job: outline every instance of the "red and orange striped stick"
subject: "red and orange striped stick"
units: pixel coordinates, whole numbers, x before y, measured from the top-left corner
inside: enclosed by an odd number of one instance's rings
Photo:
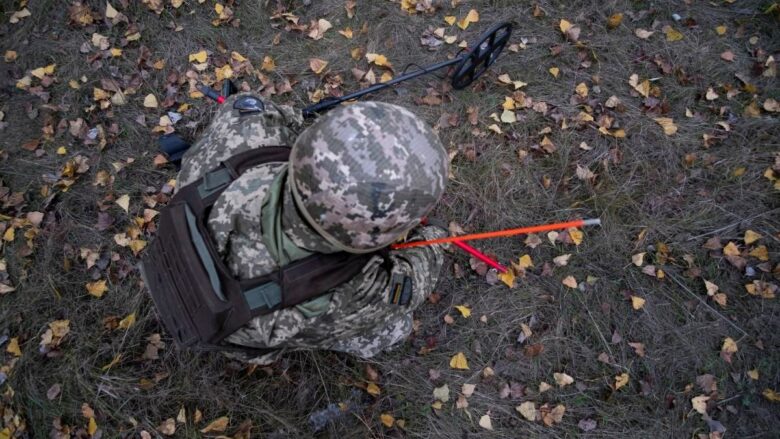
[[[566,229],[572,227],[578,227],[596,225],[601,225],[600,219],[580,219],[573,221],[531,226],[489,232],[485,232],[458,236],[454,236],[423,241],[414,241],[391,245],[391,249],[400,249],[432,245],[437,244],[453,243],[457,241],[464,241],[514,236],[522,234],[526,234]]]

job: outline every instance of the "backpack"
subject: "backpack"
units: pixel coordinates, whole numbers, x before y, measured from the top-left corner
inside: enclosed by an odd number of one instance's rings
[[[222,260],[206,224],[212,206],[224,190],[236,179],[246,171],[261,164],[287,161],[290,153],[289,147],[265,147],[236,154],[199,179],[181,188],[160,212],[157,236],[148,249],[141,264],[142,276],[155,304],[164,327],[180,346],[204,350],[236,350],[260,353],[274,350],[226,346],[220,342],[249,322],[252,318],[296,305],[321,295],[356,276],[376,253],[354,254],[343,252],[328,254],[315,254],[289,264],[264,276],[241,280],[234,277]]]

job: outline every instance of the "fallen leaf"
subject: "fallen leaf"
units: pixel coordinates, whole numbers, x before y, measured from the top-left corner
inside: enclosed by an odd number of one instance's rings
[[[7,50],[4,55],[4,59],[6,63],[10,63],[15,61],[17,58],[17,52],[12,50]]]
[[[173,418],[169,418],[162,422],[157,428],[157,431],[164,435],[170,436],[176,433],[176,422]]]
[[[562,280],[562,284],[570,288],[575,289],[577,288],[578,284],[576,280],[573,276],[569,275]]]
[[[531,401],[526,401],[515,407],[516,411],[517,411],[527,420],[533,422],[537,419],[537,411],[535,403]]]
[[[647,39],[655,33],[652,31],[648,31],[644,29],[641,28],[637,28],[634,33],[638,38],[643,39]]]
[[[636,73],[629,76],[629,83],[641,96],[645,97],[649,96],[650,89],[650,85],[649,80],[646,79],[640,83],[639,81],[639,77]]]
[[[764,245],[759,245],[748,253],[749,255],[754,257],[760,260],[761,261],[767,261],[769,260],[769,256],[767,247]]]
[[[119,322],[118,327],[118,328],[123,329],[128,329],[135,323],[136,319],[136,315],[133,311],[133,313],[129,314]]]
[[[668,25],[667,25],[662,28],[662,30],[666,36],[666,40],[670,42],[678,41],[683,39],[684,38],[683,34],[676,30],[672,27]]]
[[[717,285],[709,281],[705,280],[703,280],[705,285],[706,291],[708,296],[712,296],[716,293],[718,292],[719,288]]]
[[[746,245],[749,245],[757,241],[763,237],[762,235],[758,233],[751,230],[747,230],[744,235],[743,239]]]
[[[61,384],[57,383],[54,383],[47,391],[47,399],[51,401],[57,398],[61,392]]]
[[[766,388],[762,393],[762,394],[768,401],[775,402],[780,402],[780,393],[777,392],[772,389]]]
[[[366,392],[374,396],[377,396],[381,394],[381,390],[378,385],[372,382],[369,382],[366,387]]]
[[[572,255],[570,254],[565,254],[555,257],[553,260],[554,264],[559,267],[567,265]],[[575,283],[576,285],[576,280]]]
[[[466,397],[471,397],[475,389],[476,385],[474,384],[464,383],[462,387],[461,393]]]
[[[479,18],[479,14],[475,9],[471,9],[466,16],[457,22],[457,26],[464,31],[468,27],[470,23],[478,22],[480,17]]]
[[[573,377],[570,376],[565,373],[554,373],[554,379],[556,383],[557,383],[559,387],[564,387],[568,385],[573,383],[574,381]]]
[[[709,87],[706,92],[705,95],[705,99],[709,101],[711,101],[715,100],[719,98],[719,96],[714,90],[712,87]]]
[[[588,95],[589,90],[587,86],[584,82],[580,82],[575,88],[575,90],[576,94],[585,99]]]
[[[451,358],[450,363],[450,367],[454,369],[459,369],[464,370],[469,369],[468,363],[466,357],[463,352],[459,352]]]
[[[10,339],[9,343],[6,348],[6,352],[7,352],[17,357],[21,357],[22,355],[18,341],[18,337],[14,337]]]
[[[632,256],[632,262],[635,266],[640,267],[642,266],[644,262],[644,258],[646,254],[645,252],[641,252]]]
[[[129,204],[130,200],[129,195],[126,194],[121,196],[114,202],[118,205],[126,212],[129,212]]]
[[[653,120],[659,124],[663,129],[665,134],[669,136],[675,134],[679,128],[674,124],[673,118],[659,117],[661,118],[653,118]]]
[[[617,13],[610,16],[607,21],[607,27],[610,29],[614,29],[618,27],[621,23],[623,18],[623,14],[621,13]]]
[[[384,413],[380,415],[380,420],[383,425],[388,428],[392,428],[395,423],[395,419],[391,414],[387,413]]]
[[[215,420],[210,423],[204,428],[200,430],[201,433],[220,432],[224,432],[229,424],[229,419],[226,415]]]
[[[493,430],[492,421],[489,415],[490,414],[486,414],[481,417],[479,421],[479,425],[483,428],[489,430]]]
[[[446,383],[441,386],[434,388],[433,393],[434,398],[442,402],[449,402],[449,388]]]
[[[697,412],[703,415],[707,415],[707,401],[711,398],[705,395],[701,395],[691,399],[692,408]]]
[[[467,306],[463,305],[458,305],[454,307],[461,313],[461,315],[465,318],[467,318],[471,316],[471,311]]]
[[[597,421],[588,418],[586,419],[581,419],[578,423],[578,428],[584,432],[592,431],[593,430],[597,428]]]
[[[143,102],[143,106],[147,108],[156,108],[158,107],[158,103],[157,99],[155,95],[150,93],[145,97]]]
[[[731,353],[735,353],[738,351],[738,347],[736,342],[731,338],[727,336],[724,340],[721,350],[722,352]]]
[[[645,346],[643,343],[637,342],[628,342],[628,345],[632,347],[637,355],[640,357],[644,357],[645,355]]]
[[[508,270],[502,273],[499,273],[498,278],[503,282],[510,288],[513,288],[515,284],[515,275],[513,271],[512,270]]]
[[[106,280],[97,280],[99,281],[91,282],[86,284],[86,288],[89,294],[95,297],[99,298],[103,296],[108,290],[108,288],[106,284]]]
[[[754,380],[758,380],[759,378],[759,370],[757,369],[753,369],[748,371],[747,370],[747,374],[750,379]]]
[[[720,54],[721,59],[726,60],[724,61],[732,62],[734,61],[735,55],[731,50],[727,50]]]
[[[367,53],[365,56],[368,62],[376,65],[382,67],[392,67],[392,64],[390,63],[385,55],[374,53]]]
[[[617,390],[629,383],[629,374],[627,373],[621,373],[623,374],[616,375],[615,378],[615,390]]]
[[[725,35],[725,34],[727,31],[727,27],[724,25],[720,25],[715,28],[716,33],[720,36]]]
[[[552,67],[548,69],[549,72],[554,78],[558,78],[560,71],[561,70],[557,67]]]
[[[739,256],[740,252],[737,246],[733,242],[729,241],[723,249],[723,254],[727,256]]]
[[[198,52],[190,54],[189,55],[189,62],[205,63],[207,60],[208,56],[207,51],[203,50]]]
[[[327,66],[328,62],[318,58],[310,58],[309,60],[309,64],[310,68],[315,74],[319,74],[322,73]]]
[[[642,309],[646,302],[646,300],[640,297],[631,295],[631,300],[632,306],[634,310],[638,310]]]
[[[94,436],[98,429],[97,421],[93,418],[95,417],[90,417],[88,423],[87,433],[91,436]]]
[[[584,233],[580,230],[576,228],[570,228],[566,230],[568,231],[569,236],[575,245],[579,245],[583,242]]]

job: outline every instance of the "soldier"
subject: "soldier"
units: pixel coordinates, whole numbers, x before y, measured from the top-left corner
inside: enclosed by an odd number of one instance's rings
[[[258,164],[227,180],[204,221],[212,244],[232,276],[241,281],[273,274],[292,263],[319,255],[349,254],[356,257],[365,255],[354,275],[317,296],[285,308],[277,290],[265,291],[260,299],[247,296],[247,301],[261,303],[272,311],[256,315],[223,339],[220,345],[226,354],[256,364],[270,364],[286,351],[305,349],[323,349],[345,352],[367,359],[406,338],[412,330],[412,311],[421,305],[436,284],[444,257],[440,245],[387,252],[388,245],[409,234],[408,239],[432,239],[446,235],[443,229],[433,226],[415,228],[434,206],[444,191],[448,173],[448,157],[436,134],[423,121],[404,108],[380,102],[363,102],[337,107],[295,137],[303,122],[300,112],[241,93],[226,100],[199,141],[184,155],[177,185],[179,189],[205,180],[221,163],[240,154],[271,147],[292,145],[289,160]],[[163,286],[148,283],[163,321],[170,320],[172,311],[160,305]],[[158,262],[144,262],[147,273]]]

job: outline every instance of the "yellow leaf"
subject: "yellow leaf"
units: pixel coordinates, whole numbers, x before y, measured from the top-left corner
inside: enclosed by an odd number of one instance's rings
[[[571,30],[572,25],[570,22],[564,19],[561,19],[559,23],[559,28],[561,32],[561,33],[566,34],[566,33],[570,28]]]
[[[103,296],[108,290],[108,288],[106,284],[106,280],[97,280],[99,281],[91,282],[86,284],[86,288],[89,294],[95,297],[99,298]]]
[[[467,306],[463,305],[457,305],[459,306],[455,306],[455,307],[461,314],[464,318],[466,318],[470,317],[471,313],[471,311]]]
[[[17,58],[17,52],[12,50],[7,50],[4,55],[4,58],[5,62],[9,63],[15,61]]]
[[[372,394],[370,395],[376,396],[380,395],[381,391],[378,385],[372,382],[369,382],[366,387],[366,389],[367,393]]]
[[[734,353],[738,351],[738,347],[736,342],[731,338],[727,336],[724,340],[723,345],[721,351],[723,352],[730,353]]]
[[[640,267],[642,266],[644,262],[645,252],[641,252],[632,256],[632,262],[635,266]]]
[[[12,227],[10,227],[4,232],[3,239],[8,242],[12,242],[15,238],[15,229]]]
[[[582,242],[584,235],[582,231],[576,228],[569,228],[567,230],[570,237],[574,243],[576,245],[580,245]]]
[[[447,24],[451,26],[456,22],[457,18],[456,16],[446,16],[445,15],[444,20]]]
[[[225,64],[225,65],[219,68],[215,68],[216,81],[220,81],[232,78],[233,74],[233,70],[229,64]]]
[[[629,383],[629,374],[627,373],[623,373],[615,376],[615,390],[617,390]]]
[[[206,62],[208,55],[206,51],[202,49],[202,51],[190,54],[189,57],[189,62],[193,62],[202,63]]]
[[[533,422],[536,420],[537,414],[537,410],[534,402],[530,401],[527,401],[514,408],[527,420]]]
[[[214,7],[215,11],[218,15],[222,15],[224,11],[224,5],[223,5],[220,3],[216,3]]]
[[[470,23],[479,22],[479,14],[475,9],[471,9],[466,16],[457,23],[458,27],[464,30],[468,27]]]
[[[265,56],[262,62],[261,69],[267,72],[271,72],[275,70],[276,66],[275,62],[273,58],[269,56]]]
[[[697,412],[703,415],[707,415],[707,401],[711,398],[705,395],[701,395],[691,399],[692,408]]]
[[[749,245],[755,242],[761,238],[763,236],[758,233],[751,230],[747,230],[744,235],[744,241],[746,245]]]
[[[548,69],[549,72],[554,78],[558,78],[560,71],[561,70],[557,67],[552,67]]]
[[[111,47],[110,52],[113,57],[121,57],[123,52],[122,49],[116,48],[112,48]]]
[[[352,39],[353,37],[353,29],[352,31],[351,27],[348,27],[343,30],[339,30],[338,33],[348,39]]]
[[[180,423],[185,423],[187,422],[186,411],[183,405],[180,409],[179,413],[177,414],[176,421]]]
[[[11,338],[9,343],[7,347],[6,348],[6,352],[7,352],[17,357],[21,357],[22,355],[18,341],[18,337],[15,337]]]
[[[587,97],[588,95],[589,90],[587,86],[583,81],[576,86],[575,91],[577,94],[583,98]]]
[[[681,40],[684,38],[683,34],[668,25],[667,25],[662,28],[662,30],[666,36],[666,40],[672,42]]]
[[[94,87],[93,90],[93,99],[96,101],[105,100],[110,99],[110,96],[106,91],[96,87]]]
[[[762,393],[763,396],[768,400],[772,402],[780,402],[780,394],[772,389],[766,388]]]
[[[488,126],[488,129],[492,131],[497,134],[503,134],[503,132],[497,124],[492,124]]]
[[[739,256],[740,252],[737,246],[733,242],[729,241],[725,247],[724,246],[723,251],[724,255],[729,256]]]
[[[229,424],[229,419],[226,415],[213,421],[204,428],[200,430],[202,433],[217,432],[224,432]]]
[[[380,78],[379,82],[382,83],[392,80],[393,78],[392,74],[388,71],[384,71],[386,72],[383,72]]]
[[[309,60],[309,64],[310,68],[315,74],[319,74],[322,73],[327,66],[328,62],[318,58],[310,58]]]
[[[93,435],[97,432],[98,426],[94,418],[90,417],[89,419],[87,431],[89,435]]]
[[[502,105],[503,109],[506,110],[514,110],[516,102],[515,101],[512,97],[506,95],[504,103]]]
[[[578,284],[576,280],[573,276],[569,275],[562,280],[562,284],[570,288],[575,289],[576,289]]]
[[[747,372],[748,377],[753,380],[758,380],[759,378],[759,370],[757,369],[752,369]]]
[[[159,59],[153,63],[153,67],[158,70],[162,70],[165,66],[165,60],[161,59]]]
[[[768,250],[766,246],[765,245],[761,245],[754,248],[751,252],[750,250],[749,255],[754,257],[760,260],[761,261],[768,261],[769,259]]]
[[[725,34],[727,31],[727,27],[724,25],[720,25],[715,28],[716,33],[721,36]]]
[[[390,63],[385,55],[374,53],[367,53],[366,58],[369,62],[381,67],[392,67],[392,64]]]
[[[506,284],[509,288],[513,288],[514,287],[515,279],[515,274],[511,271],[513,270],[508,270],[498,275],[499,279]]]
[[[158,103],[157,99],[154,94],[149,93],[146,97],[145,97],[143,102],[143,106],[147,108],[156,108],[158,107]]]
[[[133,313],[129,314],[120,321],[118,325],[118,328],[124,329],[128,329],[134,324],[136,320],[136,315],[134,311]]]
[[[640,297],[636,296],[631,296],[631,300],[633,309],[636,310],[640,310],[645,305],[646,301],[646,300]]]
[[[128,194],[125,194],[121,196],[114,202],[118,205],[126,212],[130,211],[129,210],[129,207],[130,199]]]
[[[643,39],[647,39],[655,33],[652,31],[648,31],[644,29],[641,28],[637,28],[634,33],[638,38]]]
[[[637,74],[632,74],[629,79],[629,83],[638,93],[644,97],[648,97],[650,90],[650,85],[649,80],[645,80],[640,83],[639,78]]]
[[[468,363],[465,354],[461,352],[459,352],[451,358],[450,363],[450,367],[454,369],[458,369],[465,370],[469,369]]]
[[[526,255],[521,256],[519,260],[519,266],[524,269],[526,268],[533,267],[533,262],[531,256],[526,254]]]
[[[538,386],[539,393],[543,393],[551,389],[552,387],[552,386],[545,382],[540,382],[539,387]]]
[[[231,58],[236,61],[239,62],[243,62],[247,61],[247,58],[235,51],[232,51],[231,54]]]
[[[705,280],[704,281],[705,286],[708,296],[712,296],[716,293],[718,292],[719,288],[717,285],[709,281]]]
[[[442,408],[442,402],[438,400],[431,404],[432,409],[441,410]]]
[[[395,421],[395,419],[392,415],[387,413],[380,414],[380,418],[381,422],[385,427],[390,428],[394,425]]]
[[[479,425],[483,428],[489,430],[493,430],[492,421],[489,415],[490,414],[486,414],[481,417],[479,421]]]
[[[653,118],[653,120],[657,122],[663,128],[665,135],[672,135],[676,133],[678,128],[674,123],[672,118],[660,117],[662,118]]]
[[[614,29],[618,27],[621,23],[623,18],[623,14],[621,13],[617,13],[610,16],[607,21],[607,27],[610,29]]]
[[[727,299],[728,301],[726,294],[722,293],[718,293],[713,295],[713,300],[717,303],[724,309],[727,305]]]
[[[559,386],[560,387],[564,387],[568,385],[573,383],[574,381],[573,377],[572,377],[565,373],[554,373],[554,377],[555,381]]]

